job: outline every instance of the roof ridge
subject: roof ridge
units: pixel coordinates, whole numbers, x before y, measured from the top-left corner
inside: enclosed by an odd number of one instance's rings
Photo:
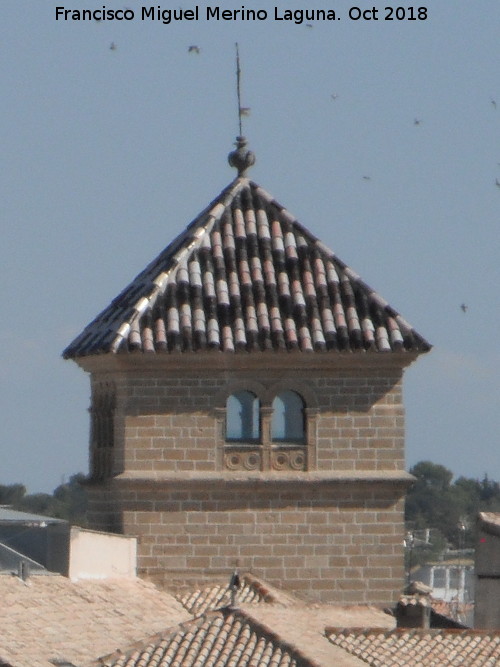
[[[113,299],[109,305],[104,308],[64,350],[62,356],[67,359],[72,357],[78,345],[84,343],[86,338],[92,327],[102,319],[107,322],[106,314],[122,303],[126,295],[132,290],[133,286],[150,272],[159,262],[162,257],[174,252],[173,259],[176,255],[174,251],[177,247],[181,249],[183,243],[190,238],[190,232],[208,215],[211,221],[216,215],[215,211],[223,201],[225,207],[235,193],[247,183],[249,179],[242,177],[236,177],[185,227],[142,271]],[[108,349],[102,350],[115,352],[121,342],[130,330],[130,323],[133,318],[139,316],[143,310],[145,296],[136,301],[132,307],[128,307],[129,316],[117,329],[111,343],[107,344]],[[104,335],[111,333],[108,328]]]
[[[351,280],[369,292],[370,295],[374,302],[395,318],[402,328],[419,336],[412,325],[403,318],[398,311],[394,308],[373,288],[355,271],[346,263],[327,245],[317,237],[270,194],[263,188],[251,180],[250,185],[256,188],[256,192],[265,199],[268,203],[277,207],[283,215],[289,218],[289,221],[304,233],[320,252],[324,253],[328,258],[339,266]]]
[[[325,634],[340,634],[347,635],[362,634],[367,636],[375,634],[379,635],[382,634],[387,637],[394,634],[402,635],[407,634],[418,637],[424,637],[429,634],[433,636],[441,635],[488,636],[500,637],[500,629],[452,628],[414,628],[396,627],[391,629],[372,627],[345,627],[327,626],[325,629]]]
[[[155,286],[149,296],[143,296],[133,306],[134,313],[128,321],[122,324],[110,346],[110,351],[116,352],[122,341],[128,334],[132,328],[134,323],[146,310],[154,305],[154,301],[164,293],[169,280],[176,272],[184,259],[195,247],[201,243],[201,239],[212,230],[214,224],[220,220],[228,204],[246,183],[247,179],[243,177],[238,177],[190,223],[186,229],[170,244],[146,267],[145,272],[158,261],[159,257],[168,254],[170,247],[181,239],[192,239],[188,244],[184,243],[180,248],[171,258],[172,266],[166,271],[161,272],[152,282]],[[190,235],[186,235],[189,230],[197,230]]]
[[[297,646],[285,640],[266,624],[252,616],[249,611],[238,608],[229,608],[221,610],[223,613],[232,614],[236,617],[243,619],[254,629],[259,631],[267,637],[272,642],[290,652],[294,658],[300,660],[297,667],[322,667],[319,663],[309,657]]]
[[[178,634],[191,632],[193,628],[201,629],[204,624],[213,622],[220,618],[226,621],[234,620],[250,627],[251,630],[278,648],[289,653],[296,662],[296,667],[322,667],[319,663],[310,658],[298,647],[293,645],[282,638],[272,629],[243,610],[227,606],[216,610],[210,610],[199,616],[166,629],[128,646],[122,650],[118,649],[111,653],[100,657],[91,663],[88,667],[109,667],[121,659],[129,659],[137,652],[147,650],[150,645],[160,643],[166,640],[173,640]]]

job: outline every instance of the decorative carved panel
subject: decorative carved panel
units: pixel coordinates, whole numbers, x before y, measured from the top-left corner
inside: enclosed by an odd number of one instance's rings
[[[306,455],[305,448],[292,448],[273,450],[271,453],[271,469],[279,471],[285,470],[294,471],[302,471],[306,470]]]
[[[224,466],[226,469],[235,471],[240,470],[240,471],[247,470],[249,471],[261,469],[261,454],[258,449],[242,448],[235,449],[232,448],[224,452]]]

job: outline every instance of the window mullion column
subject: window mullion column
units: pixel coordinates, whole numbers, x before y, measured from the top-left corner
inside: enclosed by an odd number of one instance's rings
[[[224,449],[226,441],[226,408],[221,408],[219,407],[214,409],[216,424],[216,466],[218,470],[222,470],[224,466]]]
[[[261,432],[262,465],[262,470],[271,470],[271,451],[272,447],[271,428],[273,409],[272,407],[261,407],[260,408]]]
[[[318,408],[304,408],[305,428],[306,462],[307,460],[306,470],[315,470],[318,468],[317,457],[317,429],[319,414],[320,412]]]

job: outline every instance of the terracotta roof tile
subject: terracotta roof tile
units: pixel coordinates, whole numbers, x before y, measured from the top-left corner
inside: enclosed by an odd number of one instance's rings
[[[215,350],[226,352],[278,350],[319,351],[365,351],[380,352],[401,351],[424,352],[431,346],[390,306],[264,190],[246,178],[237,178],[74,340],[64,352],[64,357],[71,358],[100,353],[131,351],[160,352]]]
[[[319,667],[314,661],[310,660],[299,650],[285,643],[271,630],[249,618],[243,613],[225,608],[215,612],[211,612],[164,634],[152,638],[142,646],[134,649],[122,655],[112,655],[102,658],[94,664],[109,667],[197,667],[202,665],[206,667]]]
[[[500,513],[490,512],[479,512],[479,527],[480,529],[495,535],[500,535]]]
[[[112,651],[190,618],[188,612],[170,595],[141,580],[72,581],[59,575],[32,576],[26,583],[14,576],[4,575],[0,577],[0,599],[2,603],[2,626],[0,634],[0,662],[5,661],[16,667],[53,667],[52,659],[60,659],[82,667],[98,656]]]
[[[236,601],[237,605],[252,603],[278,604],[282,606],[288,606],[296,604],[300,601],[294,596],[272,586],[249,573],[242,573],[241,578],[241,585],[237,592]],[[231,592],[228,584],[224,585],[220,584],[177,595],[176,599],[191,613],[195,616],[230,605],[231,601]]]
[[[330,642],[362,660],[368,665],[390,667],[456,667],[494,667],[500,663],[500,632],[483,632],[475,630],[399,630],[385,631],[375,630],[326,628],[326,633]]]
[[[214,610],[228,606],[231,602],[231,591],[227,585],[216,585],[197,590],[192,592],[176,596],[176,598],[187,610],[195,616],[200,615],[210,610]],[[245,581],[238,591],[238,602],[259,602],[263,599],[261,594],[246,582]]]

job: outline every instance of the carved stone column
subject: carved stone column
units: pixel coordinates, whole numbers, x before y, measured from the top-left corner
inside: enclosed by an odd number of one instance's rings
[[[262,455],[262,470],[270,470],[271,466],[271,450],[272,446],[271,433],[271,423],[273,411],[272,407],[260,407]]]
[[[317,462],[317,425],[320,412],[319,408],[304,408],[306,431],[306,470],[317,470],[318,467]]]

